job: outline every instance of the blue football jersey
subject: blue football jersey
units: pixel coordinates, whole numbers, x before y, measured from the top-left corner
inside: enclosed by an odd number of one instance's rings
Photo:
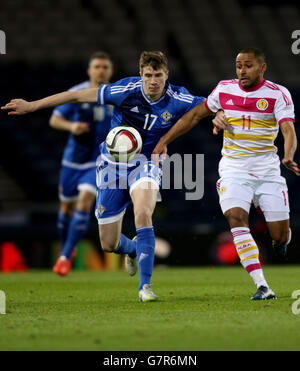
[[[167,82],[165,88],[165,92],[161,98],[155,101],[150,100],[146,95],[143,89],[143,83],[141,77],[130,77],[118,81],[112,84],[106,85],[104,84],[99,87],[98,94],[98,105],[103,105],[110,104],[115,106],[111,124],[111,128],[122,125],[128,125],[133,127],[138,130],[141,135],[143,141],[143,145],[141,153],[150,158],[153,150],[161,137],[176,123],[178,119],[205,99],[206,98],[191,95],[186,88],[175,86]],[[103,154],[107,153],[106,147],[103,143],[100,148]]]
[[[89,125],[89,132],[79,135],[74,135],[70,133],[63,155],[62,163],[67,166],[78,168],[86,168],[95,166],[96,160],[99,154],[99,146],[105,139],[110,129],[112,114],[112,106],[105,105],[98,105],[95,103],[69,103],[56,107],[53,112],[53,115],[61,116],[67,120],[74,122],[87,122]],[[90,88],[90,82],[86,81],[71,88],[70,91],[80,90]]]

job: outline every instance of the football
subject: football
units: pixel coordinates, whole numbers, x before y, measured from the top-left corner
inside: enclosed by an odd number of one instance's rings
[[[139,154],[141,152],[142,144],[142,139],[139,132],[135,128],[128,126],[119,126],[110,130],[106,138],[106,147],[109,154],[113,156],[116,161],[127,162],[133,159],[135,155]]]

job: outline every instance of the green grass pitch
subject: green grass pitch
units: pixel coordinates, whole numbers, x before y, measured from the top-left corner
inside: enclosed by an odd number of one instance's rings
[[[6,314],[0,316],[0,350],[163,350],[167,351],[182,350],[300,350],[300,314],[296,315],[292,313],[292,305],[295,300],[291,297],[293,290],[300,290],[300,266],[268,266],[264,268],[266,278],[278,296],[278,300],[254,302],[249,299],[256,289],[251,279],[241,267],[227,267],[171,268],[162,269],[156,268],[153,277],[153,290],[160,298],[160,302],[150,303],[139,303],[137,293],[138,277],[129,277],[124,271],[110,272],[73,271],[68,277],[61,278],[48,271],[33,271],[28,273],[0,275],[0,289],[6,293]]]

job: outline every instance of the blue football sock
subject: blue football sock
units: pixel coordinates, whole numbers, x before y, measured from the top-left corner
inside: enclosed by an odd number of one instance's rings
[[[65,215],[60,211],[58,212],[57,223],[57,228],[58,234],[60,238],[61,244],[61,246],[63,246],[65,242],[67,237],[69,224],[71,219],[71,216],[69,215]]]
[[[119,254],[128,254],[130,258],[134,258],[137,256],[136,251],[136,245],[137,245],[136,241],[134,241],[128,238],[123,234],[121,234],[120,239],[119,245],[118,245],[117,249],[114,250],[114,253]]]
[[[72,252],[77,244],[83,237],[88,229],[90,217],[90,212],[82,212],[78,210],[75,210],[72,217],[69,225],[67,237],[60,256],[64,256],[68,259],[70,259]]]
[[[137,247],[136,249],[138,260],[140,279],[139,291],[141,290],[144,284],[150,284],[153,268],[154,262],[155,240],[154,230],[153,225],[149,227],[143,227],[137,229]]]

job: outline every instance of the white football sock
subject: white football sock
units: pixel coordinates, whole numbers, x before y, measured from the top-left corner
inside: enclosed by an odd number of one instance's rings
[[[269,287],[264,277],[261,265],[259,259],[259,251],[257,246],[250,232],[249,228],[243,227],[238,227],[230,229],[233,236],[234,243],[242,265],[246,270],[252,278],[257,287],[262,286]]]

